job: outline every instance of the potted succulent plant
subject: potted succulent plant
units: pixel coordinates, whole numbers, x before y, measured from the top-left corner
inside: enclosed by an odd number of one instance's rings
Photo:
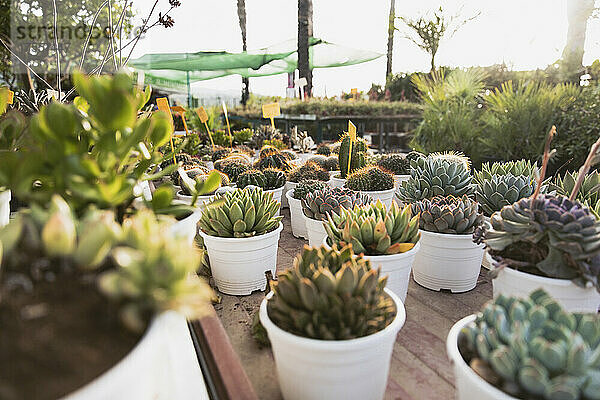
[[[396,188],[400,187],[401,183],[408,180],[410,177],[410,160],[406,158],[406,155],[402,154],[386,154],[377,160],[376,165],[383,169],[392,173],[394,177],[394,180]]]
[[[176,195],[178,199],[189,205],[196,206],[202,209],[206,204],[210,202],[216,191],[221,187],[228,186],[230,182],[228,177],[225,173],[218,171],[212,175],[205,173],[203,170],[197,169],[186,172],[179,168],[178,172],[180,175],[181,190],[178,191]],[[219,179],[209,192],[204,191],[200,191],[211,175],[215,180]]]
[[[308,161],[317,163],[319,165],[330,173],[330,176],[338,175],[340,174],[339,167],[339,161],[337,155],[324,156],[324,155],[317,154],[308,159]]]
[[[319,190],[327,189],[328,187],[327,183],[317,180],[303,180],[292,190],[287,192],[286,195],[290,210],[290,217],[293,237],[308,239],[308,235],[302,209],[302,200],[304,200],[309,193],[313,193]]]
[[[598,360],[600,352],[600,317],[596,314],[573,314],[560,308],[560,304],[539,288],[527,298],[508,297],[501,295],[486,304],[479,313],[463,318],[452,327],[447,338],[447,351],[454,370],[458,400],[568,399],[596,399],[600,391],[600,366]]]
[[[280,170],[272,168],[267,168],[263,170],[252,169],[243,173],[238,177],[237,186],[238,188],[242,189],[250,185],[258,187],[267,193],[271,193],[275,201],[280,205],[280,208],[275,215],[279,215],[282,203],[282,195],[286,181],[286,177],[284,172]]]
[[[320,246],[327,235],[323,222],[327,220],[327,213],[335,212],[339,214],[342,207],[347,208],[351,208],[357,205],[367,204],[372,201],[369,197],[347,189],[329,188],[308,193],[302,201],[302,208],[308,239],[311,246]]]
[[[331,186],[334,188],[340,188],[344,186],[347,176],[354,171],[362,168],[366,166],[368,146],[367,142],[363,138],[358,138],[353,141],[351,137],[346,132],[340,139],[339,155],[338,157],[340,170],[340,174],[332,176]]]
[[[391,207],[395,191],[395,185],[393,175],[377,166],[368,166],[350,173],[344,186],[351,190],[360,192],[370,197],[375,201],[380,200],[387,208]]]
[[[580,203],[584,204],[594,210],[600,201],[600,174],[597,170],[586,173],[576,198]],[[548,189],[550,192],[555,191],[557,195],[567,196],[572,192],[578,179],[579,173],[566,172],[564,176],[557,176],[555,180],[548,185]]]
[[[215,169],[224,173],[228,176],[230,183],[236,183],[239,176],[243,173],[252,168],[251,163],[243,158],[238,158],[235,156],[230,156],[225,158],[224,158],[215,163],[214,167]]]
[[[330,180],[330,176],[328,172],[317,163],[308,161],[303,165],[292,169],[287,175],[287,180],[284,192],[285,195],[296,187],[302,180],[317,180],[327,182]],[[289,205],[285,202],[284,203],[284,207]]]
[[[318,145],[316,151],[314,152],[318,155],[329,156],[331,155],[331,149],[328,144],[322,143]]]
[[[273,195],[258,188],[236,189],[221,196],[216,196],[220,203],[213,206],[208,206],[199,221],[200,233],[207,249],[213,277],[219,290],[223,293],[233,295],[249,295],[255,290],[263,290],[266,285],[265,271],[271,271],[272,275],[276,276],[277,251],[280,234],[282,230],[281,217],[276,215],[280,205],[273,199]]]
[[[382,278],[378,269],[371,268],[369,261],[353,254],[351,245],[338,250],[335,245],[332,249],[306,247],[296,259],[293,267],[280,274],[278,281],[270,283],[273,290],[261,304],[259,313],[261,322],[265,328],[272,346],[280,388],[284,398],[292,400],[300,399],[307,400],[325,399],[370,400],[382,399],[386,388],[390,361],[396,337],[406,318],[404,307],[400,299],[385,288],[386,278]],[[364,372],[368,371],[368,379],[364,379]]]
[[[420,285],[433,290],[449,289],[454,293],[464,292],[473,289],[476,285],[479,274],[484,251],[483,245],[474,243],[472,237],[474,230],[483,223],[483,215],[478,212],[479,204],[466,196],[458,197],[450,196],[437,196],[431,199],[425,199],[412,204],[413,214],[420,214],[421,249],[417,254],[413,267],[413,278]]]
[[[477,232],[476,239],[485,244],[491,257],[495,260],[492,272],[495,297],[501,294],[525,297],[532,291],[540,287],[544,289],[566,309],[572,311],[596,312],[600,305],[600,222],[590,209],[575,199],[600,145],[600,139],[593,147],[584,165],[581,169],[577,181],[569,198],[547,194],[539,194],[550,155],[550,142],[553,136],[552,131],[547,141],[542,168],[537,187],[533,195],[510,206],[506,206],[499,212],[492,215],[490,228]]]
[[[144,210],[120,224],[116,222],[113,211],[90,210],[77,219],[72,208],[56,194],[45,210],[37,205],[19,212],[14,220],[0,231],[3,250],[0,285],[0,320],[12,322],[4,325],[0,335],[0,359],[4,366],[18,361],[19,368],[13,369],[8,380],[3,377],[3,393],[9,398],[66,398],[76,400],[120,398],[162,398],[174,396],[187,400],[206,391],[185,318],[195,319],[210,313],[211,288],[194,273],[200,264],[201,253],[189,243],[163,234],[171,226],[169,221],[160,222],[151,210]],[[17,279],[27,285],[13,285]]]
[[[333,212],[328,215],[328,220],[325,227],[327,233],[326,244],[330,246],[336,244],[341,247],[347,244],[352,244],[354,253],[360,254],[376,268],[381,268],[381,272],[388,277],[387,288],[393,292],[404,302],[406,298],[412,265],[419,248],[419,215],[412,217],[411,206],[406,206],[403,210],[394,202],[391,207],[387,209],[379,199],[376,203],[355,207],[351,209],[341,209],[339,214]]]

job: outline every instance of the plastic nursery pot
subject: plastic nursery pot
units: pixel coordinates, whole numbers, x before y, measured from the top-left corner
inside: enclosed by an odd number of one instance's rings
[[[282,208],[286,208],[290,206],[288,201],[287,194],[288,193],[294,189],[298,184],[299,183],[286,181],[284,188],[284,190],[282,200]]]
[[[289,204],[291,221],[292,233],[294,237],[299,238],[307,239],[308,235],[302,209],[302,201],[294,198],[293,196],[294,190],[286,192],[286,198]]]
[[[340,175],[340,171],[339,170],[335,170],[333,171],[329,171],[330,179],[334,177],[334,176],[338,176]]]
[[[460,331],[468,324],[475,320],[475,315],[470,315],[458,321],[451,329],[448,335],[446,346],[449,359],[453,369],[455,379],[456,395],[456,400],[470,400],[474,399],[481,400],[515,400],[517,399],[501,391],[487,382],[474,372],[464,360],[458,348],[458,339]]]
[[[492,268],[492,264],[490,263],[490,259],[488,255],[487,249],[485,250],[484,251],[484,256],[482,260],[482,267],[489,270]],[[484,216],[485,223],[488,227],[491,227],[490,217]]]
[[[390,290],[404,302],[406,299],[411,270],[416,256],[420,248],[419,241],[410,251],[399,254],[375,256],[363,255],[364,258],[370,261],[373,268],[381,268],[381,274],[388,276],[386,288]],[[327,236],[322,243],[327,249],[331,248],[327,242],[328,238]]]
[[[155,318],[144,335],[134,348],[120,361],[110,369],[88,384],[63,398],[63,400],[145,399],[177,399],[188,400],[208,397],[202,371],[199,365],[186,320],[183,316],[175,312],[171,311],[159,315]]]
[[[248,295],[257,290],[265,290],[266,282],[265,271],[271,271],[272,275],[276,277],[276,268],[278,244],[283,225],[280,223],[277,229],[263,235],[245,238],[223,238],[209,235],[200,231],[207,249],[212,275],[219,291],[229,295]]]
[[[429,289],[438,291],[446,289],[454,293],[465,292],[475,288],[480,271],[485,246],[473,243],[471,234],[465,235],[435,233],[420,230],[421,234],[420,242],[421,246],[413,265],[413,279],[420,285]]]
[[[306,215],[302,214],[305,223],[307,235],[308,237],[309,245],[313,247],[320,246],[323,242],[327,235],[326,231],[324,227],[324,222],[321,220],[317,220],[309,218]]]
[[[391,324],[381,331],[365,337],[348,340],[320,340],[301,337],[285,331],[275,325],[270,319],[267,312],[267,302],[273,296],[272,291],[261,303],[259,314],[261,322],[266,330],[272,346],[280,388],[284,399],[289,400],[379,400],[383,398],[387,383],[390,361],[397,334],[404,324],[406,315],[403,303],[394,293],[386,289],[386,293],[394,300],[398,312]]]
[[[4,191],[0,191],[0,228],[8,224],[10,215],[10,210],[11,190],[6,190]]]
[[[333,176],[329,182],[330,187],[335,188],[343,188],[346,182],[346,179],[341,178],[339,174],[334,176]]]
[[[170,226],[170,234],[174,236],[182,239],[187,241],[188,243],[192,244],[198,232],[197,224],[201,217],[202,213],[200,210],[198,210],[182,220],[177,222]]]
[[[562,306],[566,311],[573,312],[597,313],[600,307],[600,294],[591,283],[585,288],[581,288],[569,280],[544,277],[516,270],[508,267],[503,267],[498,273],[497,277],[492,280],[494,298],[502,294],[506,296],[515,296],[524,298],[528,297],[531,292],[537,289],[542,288]],[[490,255],[486,254],[489,264],[493,265],[494,261]]]
[[[275,216],[279,216],[281,211],[282,199],[282,195],[284,188],[284,186],[280,187],[281,188],[270,190],[266,190],[263,192],[268,193],[272,193],[273,200],[277,201],[278,202],[280,206],[275,215]]]
[[[368,196],[375,202],[379,199],[387,209],[391,208],[396,188],[393,188],[388,190],[382,191],[361,191],[360,193]]]
[[[206,204],[210,203],[213,199],[215,195],[209,195],[205,196],[198,196],[196,203],[196,207],[202,209],[206,208]],[[190,205],[192,201],[192,196],[185,195],[181,190],[176,193],[176,198],[181,201],[188,205]]]
[[[411,175],[394,175],[395,188],[397,189],[401,186],[402,182],[407,181],[411,178]]]

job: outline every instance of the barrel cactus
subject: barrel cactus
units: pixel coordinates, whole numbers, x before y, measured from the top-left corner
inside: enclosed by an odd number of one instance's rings
[[[264,189],[266,186],[266,178],[263,172],[259,170],[255,169],[250,169],[240,174],[237,180],[237,187],[241,189],[245,188],[247,186],[251,185],[259,187]]]
[[[308,160],[305,164],[290,171],[287,178],[289,182],[299,183],[304,180],[312,180],[329,181],[330,177],[329,173],[317,163]]]
[[[322,181],[316,180],[305,180],[300,182],[293,191],[293,198],[300,200],[304,200],[309,193],[313,193],[319,190],[327,189],[328,187],[327,183]]]
[[[464,195],[469,195],[473,194],[475,188],[472,182],[470,171],[463,162],[454,162],[429,156],[427,157],[418,158],[411,163],[411,179],[402,183],[397,192],[397,196],[402,202],[411,203],[419,200],[431,198],[435,196],[446,196],[451,195],[460,197]]]
[[[369,261],[353,254],[351,245],[338,249],[336,245],[331,249],[306,247],[296,258],[293,267],[279,274],[278,280],[270,283],[274,295],[267,303],[267,312],[270,319],[280,328],[290,333],[303,337],[324,340],[347,340],[367,336],[383,330],[393,321],[397,312],[394,302],[384,291],[387,278],[381,278],[379,269],[372,269]]]
[[[280,205],[273,198],[272,193],[267,193],[259,188],[246,188],[244,189],[237,189],[218,197],[215,204],[210,204],[203,213],[199,223],[200,229],[205,233],[212,236],[232,238],[242,238],[263,235],[276,229],[283,217],[276,216]]]
[[[212,152],[211,159],[213,163],[219,160],[228,156],[231,152],[231,150],[227,148],[225,148],[219,147],[221,148],[217,148]]]
[[[279,169],[285,172],[290,171],[292,168],[288,160],[283,154],[277,153],[278,154],[273,154],[260,159],[254,163],[254,168],[258,169],[263,170],[267,168],[272,168]]]
[[[355,207],[351,209],[341,209],[339,214],[334,212],[329,214],[325,228],[328,235],[328,242],[342,246],[348,244],[352,244],[353,250],[358,254],[363,254],[375,256],[403,253],[412,250],[420,238],[419,227],[419,215],[412,216],[411,207],[407,206],[402,209],[394,202],[388,211],[379,199],[376,203]]]
[[[358,169],[363,168],[366,164],[368,145],[364,139],[358,138],[353,142],[348,134],[344,134],[340,139],[339,159],[339,163],[341,175],[341,178],[346,178],[348,174]],[[350,147],[352,147],[352,153],[350,158]]]
[[[394,180],[393,175],[377,166],[367,166],[350,174],[347,179],[346,183],[346,187],[355,191],[382,191],[389,190],[394,188]]]
[[[252,168],[248,164],[242,161],[238,160],[222,160],[224,161],[218,164],[214,168],[226,174],[231,182],[237,182],[238,177],[243,173],[247,171]]]
[[[265,145],[260,149],[259,154],[259,158],[263,158],[276,154],[280,154],[280,152],[276,147],[269,145]]]
[[[405,155],[401,154],[388,154],[382,156],[376,163],[379,167],[390,172],[395,175],[406,175],[410,174],[410,160],[407,159]]]
[[[331,149],[328,145],[321,143],[323,144],[319,144],[316,150],[316,154],[320,155],[329,156],[331,155]]]
[[[572,280],[577,286],[584,287],[590,282],[600,291],[600,223],[589,209],[577,201],[572,201],[565,197],[542,194],[534,198],[525,198],[509,206],[505,206],[501,211],[493,214],[491,218],[491,228],[483,231],[479,236],[485,243],[490,254],[500,262],[499,266],[506,266],[526,272],[547,277]]]
[[[412,203],[412,210],[414,214],[420,214],[420,228],[429,232],[451,234],[468,234],[473,233],[476,228],[482,225],[484,220],[483,215],[478,212],[479,205],[467,196],[457,197],[451,196],[437,196],[431,199],[426,199]]]
[[[598,399],[600,395],[600,317],[596,314],[573,314],[562,310],[559,304],[541,289],[537,289],[527,299],[511,298],[501,295],[486,304],[473,322],[464,327],[459,335],[458,343],[461,354],[475,372],[485,380],[512,396],[524,399]]]
[[[372,201],[369,197],[347,189],[331,188],[321,190],[307,194],[302,201],[302,206],[304,215],[315,220],[327,220],[327,213],[335,212],[339,214],[342,207],[347,208],[351,208],[357,205],[367,204]]]
[[[494,212],[499,211],[506,205],[510,205],[523,198],[531,196],[535,192],[536,182],[531,177],[525,176],[515,176],[509,173],[505,175],[492,175],[491,178],[481,181],[477,180],[475,197],[481,206],[483,211],[486,216],[491,216]]]
[[[286,182],[286,177],[284,172],[280,170],[272,168],[268,168],[262,171],[265,177],[266,183],[264,189],[269,190],[278,189],[284,186]]]
[[[281,150],[281,154],[289,161],[297,160],[298,158],[297,154],[292,150],[287,149],[285,150]]]

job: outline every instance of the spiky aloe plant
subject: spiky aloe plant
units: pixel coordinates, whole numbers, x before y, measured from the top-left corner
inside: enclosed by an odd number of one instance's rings
[[[412,216],[411,207],[407,206],[401,209],[394,201],[389,211],[378,199],[377,203],[373,203],[348,209],[342,208],[340,214],[330,213],[325,227],[330,243],[341,245],[352,244],[354,251],[359,254],[373,255],[372,256],[403,253],[412,250],[420,238],[419,227],[419,215]]]
[[[466,326],[459,335],[458,343],[461,354],[476,373],[488,382],[514,397],[526,399],[597,399],[600,393],[600,316],[590,314],[574,314],[563,311],[558,303],[539,288],[526,299],[510,298],[501,295],[486,304],[473,322]]]
[[[345,179],[349,173],[366,166],[368,145],[364,139],[358,138],[353,142],[348,134],[344,134],[340,139],[339,162],[341,177]],[[352,152],[350,157],[350,148],[352,148]]]
[[[389,171],[395,175],[406,175],[410,174],[410,161],[405,155],[401,154],[387,154],[378,159],[376,165],[385,170]]]
[[[328,187],[327,183],[317,180],[305,180],[300,182],[293,191],[293,197],[298,200],[304,200],[309,193],[313,193],[320,190],[327,189]]]
[[[326,220],[328,213],[335,212],[339,214],[342,207],[347,208],[351,208],[356,205],[369,204],[372,200],[368,196],[349,190],[336,188],[334,189],[328,188],[307,194],[302,201],[302,207],[304,215],[311,219],[320,220]]]
[[[389,172],[384,170],[377,166],[367,166],[350,174],[347,179],[346,184],[346,188],[356,191],[382,191],[389,190],[394,188],[394,180],[393,175]]]
[[[479,204],[466,196],[459,198],[451,196],[437,196],[431,199],[425,199],[412,204],[412,209],[414,214],[420,214],[420,228],[426,231],[430,232],[450,234],[470,234],[483,223],[483,215],[478,212]]]
[[[303,165],[292,170],[288,174],[287,180],[290,182],[298,183],[304,180],[312,180],[329,181],[330,177],[329,173],[322,167],[318,164],[309,160]]]
[[[536,186],[536,182],[533,178],[526,176],[515,176],[509,173],[505,175],[494,175],[490,178],[477,183],[475,197],[479,203],[485,215],[490,216],[495,212],[499,211],[505,206],[510,205],[521,199],[532,195]]]
[[[231,191],[218,198],[219,203],[215,205],[209,205],[203,213],[198,225],[202,231],[211,236],[240,238],[257,236],[265,234],[277,228],[283,217],[276,215],[280,205],[273,198],[272,193],[265,193],[261,188],[246,188]]]
[[[347,340],[367,336],[383,330],[393,321],[397,312],[394,302],[384,291],[387,278],[382,278],[378,269],[372,269],[369,262],[361,257],[353,254],[351,245],[339,249],[335,245],[332,249],[312,248],[306,246],[300,255],[294,260],[294,267],[280,273],[277,281],[271,284],[274,295],[267,303],[268,316],[279,328],[296,335],[309,338],[324,340]]]

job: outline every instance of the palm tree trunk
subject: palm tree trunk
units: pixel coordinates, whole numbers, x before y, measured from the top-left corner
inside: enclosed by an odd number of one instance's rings
[[[312,96],[312,72],[310,68],[309,39],[313,36],[312,21],[312,0],[298,0],[298,64],[299,76],[300,78],[304,77],[307,81],[307,85],[304,90],[307,96]]]
[[[394,24],[395,18],[395,0],[391,0],[390,5],[389,19],[388,28],[387,56],[386,81],[392,73],[393,46],[395,28]]]
[[[247,51],[247,38],[246,19],[246,15],[245,0],[237,0],[237,8],[239,23],[241,31],[242,39],[242,51]],[[245,106],[249,98],[249,77],[242,77],[242,91],[241,104]]]
[[[574,73],[581,72],[582,68],[585,41],[586,37],[587,23],[594,10],[595,0],[569,0],[567,3],[568,23],[567,42],[563,51],[562,57],[564,64],[570,72]]]

